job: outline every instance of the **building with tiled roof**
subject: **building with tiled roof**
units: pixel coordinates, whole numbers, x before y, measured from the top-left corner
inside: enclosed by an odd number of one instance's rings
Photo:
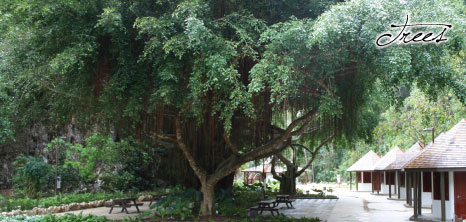
[[[432,144],[429,145],[404,166],[405,171],[414,175],[413,188],[414,186],[414,209],[414,214],[413,219],[425,218],[432,218],[435,220],[453,220],[457,218],[466,219],[466,120],[463,119],[447,132],[437,137]],[[431,171],[433,188],[432,215],[421,215],[419,206],[422,205],[423,199],[419,194],[420,188],[422,185],[421,174]]]
[[[359,191],[371,191],[373,190],[372,181],[372,173],[374,170],[376,164],[380,159],[379,155],[378,155],[373,151],[371,150],[367,153],[361,158],[351,166],[347,169],[347,172],[350,172],[350,181],[352,181],[352,172],[355,172],[356,176],[356,190]]]
[[[404,153],[398,146],[395,146],[380,159],[376,164],[374,168],[374,179],[373,177],[374,185],[374,189],[379,193],[385,194],[389,194],[389,198],[391,198],[391,195],[399,193],[397,189],[397,182],[399,179],[399,175],[394,171],[386,169],[392,164],[399,160]]]
[[[405,188],[409,185],[408,182],[409,179],[407,174],[402,170],[403,166],[418,155],[421,151],[425,145],[418,141],[415,143],[393,162],[386,167],[385,170],[395,172],[397,179],[397,185],[398,199],[406,199],[409,205],[412,203],[412,189],[409,191]],[[428,201],[424,201],[423,203],[429,204]],[[411,198],[407,198],[411,194]],[[427,196],[427,192],[424,192],[425,193]],[[426,196],[426,198],[431,198]],[[425,206],[428,207],[428,205]]]

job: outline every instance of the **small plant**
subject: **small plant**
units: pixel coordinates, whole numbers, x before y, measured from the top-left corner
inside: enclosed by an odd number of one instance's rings
[[[313,189],[313,191],[317,193],[318,196],[325,196],[324,191],[319,189]]]
[[[186,218],[190,218],[194,216],[193,209],[196,208],[195,205],[199,205],[201,193],[193,189],[189,189],[182,193],[173,193],[164,198],[160,200],[155,204],[151,207],[156,209],[155,210],[161,217],[162,221],[164,221],[166,216],[179,216],[181,220],[185,220]],[[182,188],[177,188],[176,190]]]

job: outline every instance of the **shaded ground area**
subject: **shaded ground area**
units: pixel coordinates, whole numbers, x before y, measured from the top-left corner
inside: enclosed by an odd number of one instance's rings
[[[298,199],[293,202],[294,208],[288,209],[285,204],[278,205],[280,213],[289,216],[298,218],[305,217],[319,217],[321,220],[331,222],[371,222],[375,221],[380,222],[397,222],[408,221],[413,212],[412,208],[408,208],[404,207],[404,201],[392,200],[387,200],[387,196],[382,196],[372,195],[368,192],[351,192],[347,189],[336,189],[333,194],[338,196],[339,200],[331,199]],[[69,213],[78,214],[83,212],[83,215],[93,214],[99,216],[105,216],[109,219],[121,220],[128,217],[134,217],[138,215],[134,207],[128,209],[130,214],[120,212],[120,208],[115,208],[112,214],[108,214],[110,208],[102,207],[97,208],[68,212]],[[140,207],[141,211],[149,211],[148,202],[144,202],[144,205]],[[430,213],[431,209],[423,209],[423,213]],[[269,212],[263,212],[264,216],[270,214]],[[59,216],[65,213],[60,213]]]

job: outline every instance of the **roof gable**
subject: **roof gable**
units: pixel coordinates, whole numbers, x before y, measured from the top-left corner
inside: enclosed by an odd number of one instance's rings
[[[396,161],[401,158],[401,156],[405,153],[397,146],[396,146],[393,148],[377,162],[374,168],[374,170],[386,170],[386,169],[388,166]]]
[[[355,163],[352,166],[347,169],[348,172],[361,171],[373,171],[375,166],[375,165],[380,158],[374,151],[371,150],[367,153]]]
[[[412,160],[403,167],[408,169],[413,168],[428,169],[451,168],[466,168],[466,120],[463,119],[451,129],[445,133],[440,135],[435,139],[433,143],[428,146],[422,151]]]
[[[404,165],[414,158],[421,152],[422,148],[421,144],[419,141],[414,144],[407,150],[405,151],[403,155],[402,155],[395,161],[389,165],[386,169],[387,170],[397,170],[402,169]]]

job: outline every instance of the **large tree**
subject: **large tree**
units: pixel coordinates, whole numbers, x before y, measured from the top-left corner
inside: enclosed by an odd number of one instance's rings
[[[359,111],[378,78],[388,95],[397,100],[397,90],[400,85],[415,83],[424,91],[433,96],[440,90],[451,86],[461,99],[465,100],[464,87],[455,81],[456,71],[444,57],[464,52],[464,20],[459,11],[461,2],[440,1],[434,6],[432,2],[414,1],[407,2],[358,0],[341,3],[319,16],[333,1],[323,4],[319,1],[199,1],[195,0],[177,1],[35,1],[26,2],[8,1],[1,6],[2,19],[8,26],[1,26],[0,71],[8,86],[4,88],[19,112],[11,117],[26,124],[28,119],[41,120],[50,124],[65,124],[73,120],[92,126],[107,127],[118,132],[120,136],[132,134],[139,139],[147,138],[155,144],[170,149],[180,149],[201,185],[203,196],[202,213],[207,215],[215,212],[214,189],[217,183],[233,173],[244,163],[269,156],[285,149],[288,141],[304,134],[311,140],[323,141],[330,135],[339,140],[349,139],[364,131],[364,118]],[[407,11],[412,16],[411,21],[422,22],[444,21],[455,25],[448,33],[449,41],[441,44],[421,45],[396,45],[382,49],[375,48],[374,39],[381,33],[387,31],[391,23],[402,24],[405,15],[399,11]],[[293,113],[289,122],[283,122],[283,114]]]

